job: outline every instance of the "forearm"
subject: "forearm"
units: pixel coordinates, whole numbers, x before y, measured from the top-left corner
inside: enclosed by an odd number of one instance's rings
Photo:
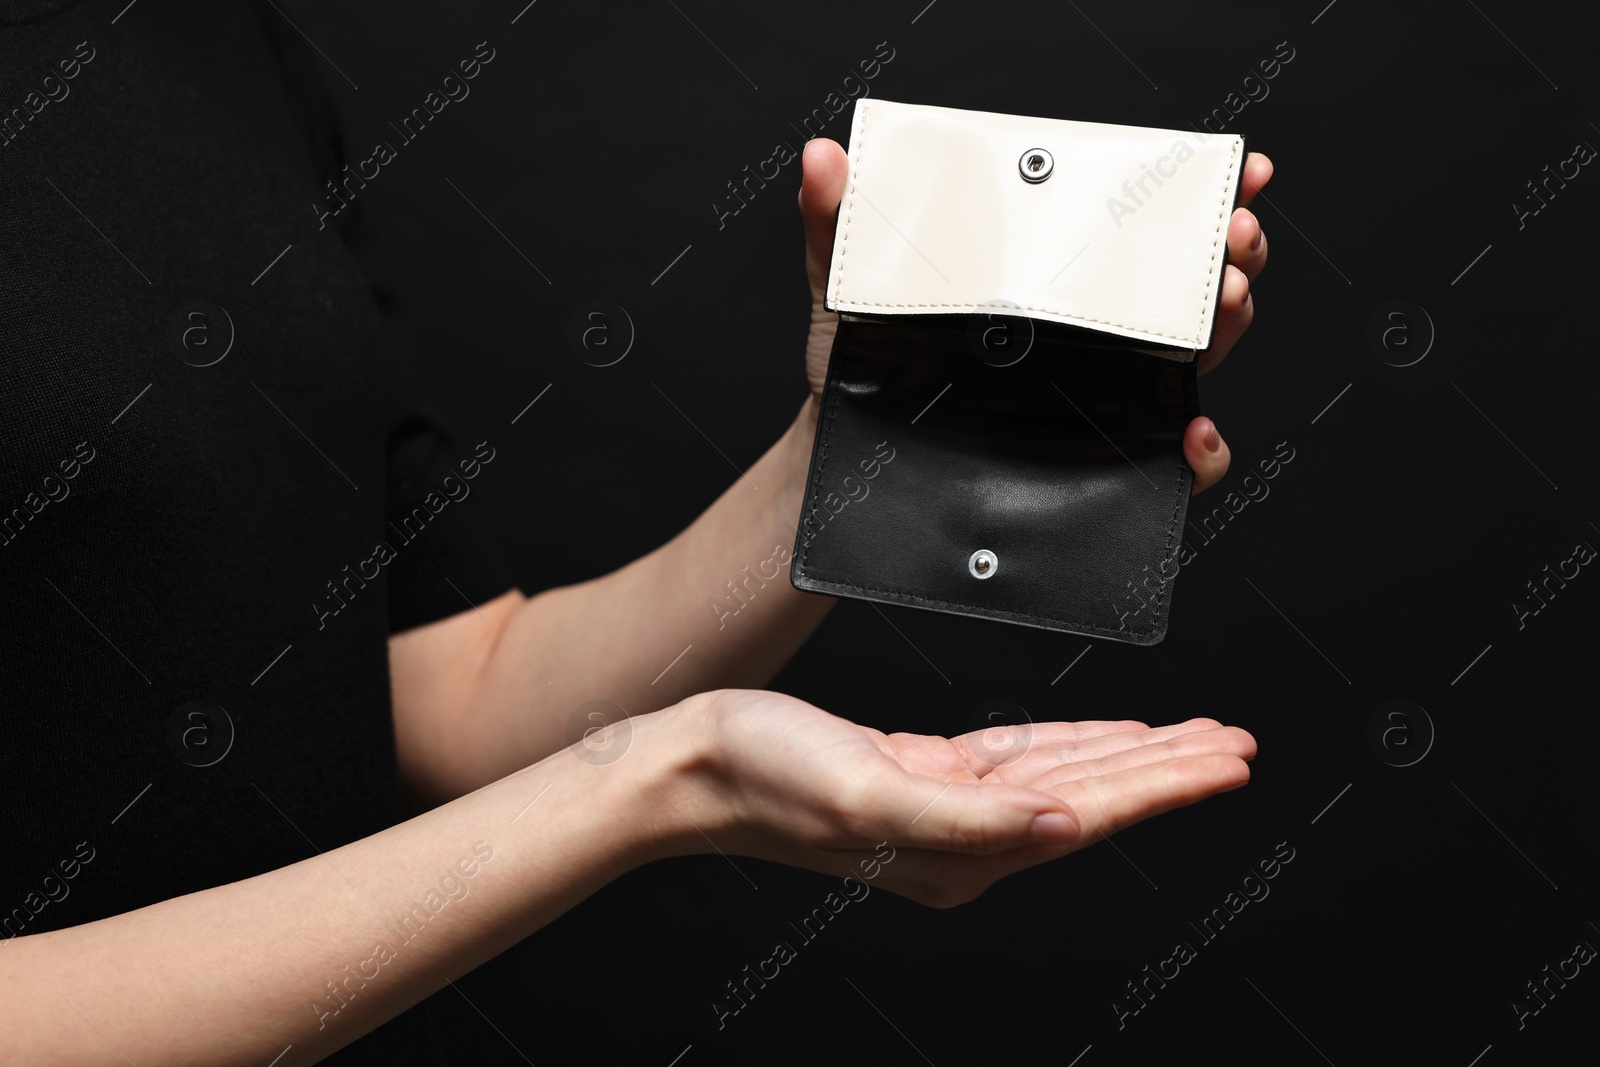
[[[769,681],[820,624],[834,600],[797,591],[789,581],[789,561],[796,538],[815,425],[815,401],[810,399],[784,435],[685,530],[655,551],[592,584],[576,597],[557,633],[561,652],[556,662],[582,665],[596,682],[613,686],[618,701],[647,705],[721,687],[757,687]],[[689,646],[690,650],[663,672]]]
[[[662,547],[602,578],[542,593],[517,607],[485,662],[482,675],[483,713],[502,717],[483,734],[510,740],[501,760],[531,759],[573,740],[566,731],[573,711],[590,700],[607,700],[630,714],[717,687],[762,687],[785,664],[822,620],[834,601],[793,589],[787,573],[800,515],[815,422],[814,401],[808,400],[799,417],[783,436],[688,527]]]
[[[629,761],[613,767],[593,767],[564,752],[405,823],[286,868],[78,927],[12,939],[0,946],[0,1063],[83,1064],[312,1063],[352,1041],[539,928],[629,868],[657,855],[691,850],[690,829],[661,798],[678,796],[695,775],[694,730],[683,730],[678,708],[635,721]]]

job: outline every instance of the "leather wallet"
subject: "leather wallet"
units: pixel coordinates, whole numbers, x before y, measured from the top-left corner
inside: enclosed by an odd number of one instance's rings
[[[1182,435],[1198,408],[1194,357],[1210,343],[1226,256],[1226,232],[1244,159],[1242,137],[968,111],[863,98],[856,101],[850,137],[848,180],[836,228],[825,303],[839,314],[790,574],[796,588],[1145,644],[1165,636],[1192,476],[1182,453]]]

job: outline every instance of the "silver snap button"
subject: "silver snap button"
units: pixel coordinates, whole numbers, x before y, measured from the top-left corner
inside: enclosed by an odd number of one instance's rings
[[[1019,160],[1019,171],[1023,179],[1031,183],[1038,183],[1047,179],[1053,171],[1054,163],[1052,154],[1043,148],[1032,148],[1022,154]]]
[[[973,577],[980,579],[986,579],[993,576],[998,566],[998,559],[994,553],[986,549],[981,549],[974,552],[969,559],[969,571]]]

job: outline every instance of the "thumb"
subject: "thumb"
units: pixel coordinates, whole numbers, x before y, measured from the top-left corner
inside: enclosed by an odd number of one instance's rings
[[[904,774],[894,788],[880,791],[879,820],[882,834],[891,842],[909,847],[973,855],[989,855],[1031,845],[1075,843],[1081,837],[1080,821],[1061,799],[1021,786],[961,782],[943,783],[918,775]]]
[[[833,246],[835,225],[848,174],[848,162],[844,149],[835,141],[825,138],[814,138],[807,143],[802,153],[802,182],[798,197],[806,239],[806,264],[814,298],[820,299],[825,285]]]

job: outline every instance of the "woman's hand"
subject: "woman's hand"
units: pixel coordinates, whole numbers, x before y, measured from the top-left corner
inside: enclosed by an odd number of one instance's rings
[[[811,324],[806,343],[805,362],[815,410],[820,400],[838,318],[823,303],[833,244],[835,224],[849,170],[845,152],[835,141],[817,137],[808,142],[802,154],[802,184],[798,199],[806,236],[806,267],[812,300]],[[1271,178],[1274,166],[1266,156],[1254,152],[1247,155],[1241,175],[1240,206],[1232,215],[1227,232],[1228,255],[1212,346],[1198,355],[1198,373],[1204,375],[1219,365],[1253,320],[1254,308],[1249,287],[1267,262],[1267,242],[1256,216],[1245,207]],[[1196,493],[1217,483],[1227,473],[1231,453],[1211,420],[1203,416],[1192,420],[1184,436],[1184,454],[1194,473],[1193,487]]]
[[[698,785],[673,802],[678,814],[694,823],[679,836],[687,850],[704,851],[702,835],[723,852],[749,855],[838,876],[850,875],[881,841],[894,847],[893,861],[883,863],[876,885],[925,904],[946,907],[972,900],[1002,876],[1085,847],[1129,824],[1246,784],[1256,743],[1247,732],[1203,718],[1154,730],[1137,721],[1045,723],[975,732],[955,738],[885,733],[846,721],[795,698],[763,691],[723,690],[693,697],[678,706],[679,722],[699,738]]]
[[[812,138],[802,151],[802,182],[798,198],[806,239],[806,270],[811,296],[811,321],[805,348],[805,368],[815,407],[819,407],[838,319],[837,314],[826,309],[824,300],[834,240],[836,219],[848,176],[848,161],[844,149],[836,142],[826,138]]]

